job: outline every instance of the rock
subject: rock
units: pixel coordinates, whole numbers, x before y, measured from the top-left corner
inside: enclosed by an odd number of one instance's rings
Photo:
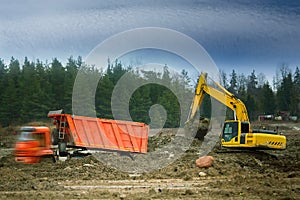
[[[120,199],[125,199],[126,198],[126,194],[121,194],[120,197]]]
[[[172,153],[170,153],[168,159],[174,158],[175,155]]]
[[[201,177],[205,177],[207,174],[204,172],[199,172],[199,176]]]
[[[68,166],[65,168],[63,169],[65,170],[72,170],[72,168]]]
[[[263,163],[259,160],[255,158],[254,157],[254,161],[261,167],[263,166]]]
[[[196,161],[196,166],[200,168],[208,168],[212,166],[214,162],[214,158],[211,156],[205,156],[198,158]]]
[[[94,165],[90,164],[84,164],[83,167],[94,167]]]

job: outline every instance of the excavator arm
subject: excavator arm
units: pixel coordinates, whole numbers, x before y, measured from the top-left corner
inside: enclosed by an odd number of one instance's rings
[[[234,120],[246,121],[248,122],[249,120],[247,110],[243,102],[231,93],[228,91],[218,83],[214,82],[215,87],[209,86],[207,83],[207,73],[201,73],[201,74],[198,80],[197,86],[195,91],[195,95],[193,101],[191,105],[188,121],[193,120],[202,103],[205,94],[209,95],[232,110],[233,110],[234,114]]]

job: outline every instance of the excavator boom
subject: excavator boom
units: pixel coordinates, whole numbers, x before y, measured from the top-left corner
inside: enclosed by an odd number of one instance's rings
[[[235,120],[245,121],[249,121],[247,110],[243,102],[224,88],[218,83],[214,81],[214,85],[216,85],[216,88],[211,86],[207,85],[207,74],[205,73],[201,73],[200,77],[199,77],[197,86],[195,92],[195,94],[193,102],[191,106],[189,118],[188,120],[192,120],[195,117],[196,113],[201,105],[205,94],[209,95],[232,110],[233,110],[234,114]]]

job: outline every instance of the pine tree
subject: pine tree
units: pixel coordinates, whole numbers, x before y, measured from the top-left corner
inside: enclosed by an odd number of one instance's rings
[[[164,107],[165,111],[166,109],[167,117],[166,122],[164,127],[166,128],[175,127],[179,127],[180,125],[180,106],[176,96],[174,94],[171,90],[167,89],[165,89],[162,95],[159,97],[158,104]]]
[[[110,67],[111,72],[110,74],[107,70],[107,74],[114,85],[116,85],[118,81],[127,71],[125,68],[123,68],[122,64],[116,60],[115,63],[115,65]]]
[[[284,111],[288,111],[292,113],[293,114],[295,114],[297,109],[297,101],[295,89],[292,79],[292,75],[290,71],[286,76],[287,77],[283,77],[280,87],[278,89],[277,94],[278,106],[280,110]]]
[[[51,67],[49,73],[49,79],[51,87],[51,91],[49,91],[51,95],[50,99],[51,103],[52,101],[53,109],[60,109],[64,108],[65,84],[64,85],[65,75],[65,69],[62,65],[58,60],[57,58],[54,58],[51,63]]]
[[[19,123],[20,119],[20,112],[23,99],[21,95],[20,87],[20,83],[19,81],[21,76],[20,67],[19,61],[15,59],[12,56],[9,66],[8,73],[7,71],[6,85],[5,89],[3,92],[3,99],[2,99],[5,104],[3,104],[3,108],[1,109],[2,117],[1,121],[2,125],[6,126],[13,123]]]
[[[109,76],[109,75],[106,74],[100,78],[98,85],[96,96],[96,104],[97,116],[104,118],[112,119],[113,118],[112,114],[111,105],[111,99],[114,86],[114,85]]]
[[[226,89],[229,89],[228,80],[227,81],[227,76],[226,72],[222,71],[220,72],[221,76],[221,81],[220,81],[222,86]]]
[[[159,98],[162,94],[163,90],[161,86],[157,84],[149,84],[150,90],[150,94],[151,102],[153,103],[157,103]],[[157,82],[161,81],[161,75],[163,75],[159,72],[147,71],[141,70],[142,75],[140,75],[146,79],[146,80],[155,83],[159,83]]]
[[[238,74],[237,89],[237,94],[238,98],[239,98],[244,101],[245,99],[246,101],[246,97],[247,95],[246,90],[247,86],[246,85],[247,81],[245,75],[243,74],[239,75]]]
[[[233,70],[230,76],[231,76],[229,88],[228,87],[229,92],[234,93],[232,94],[237,95],[237,72],[236,74],[235,70]]]
[[[300,115],[300,72],[299,67],[296,67],[296,69],[294,75],[294,79],[295,93],[296,109],[296,113],[299,117]]]
[[[5,89],[5,78],[7,73],[7,69],[6,65],[5,65],[3,60],[1,58],[0,61],[0,98],[2,94],[4,89]]]
[[[257,78],[255,74],[255,70],[253,70],[251,74],[248,78],[247,91],[247,92],[253,94],[251,95],[256,95],[257,91],[256,88],[257,90],[257,85],[258,83]]]
[[[254,120],[255,119],[257,114],[256,109],[256,105],[255,100],[253,96],[249,94],[247,94],[247,97],[245,102],[244,102],[248,112],[248,117],[249,115],[250,120]]]
[[[176,96],[178,99],[179,104],[180,102],[181,116],[181,123],[180,121],[181,126],[184,126],[184,124],[186,121],[187,120],[190,108],[194,95],[194,90],[190,84],[191,80],[191,79],[188,75],[187,71],[183,70],[180,75],[176,76],[175,75],[171,78],[173,79],[172,84],[172,88],[175,92],[176,90]]]
[[[264,114],[273,114],[275,112],[276,108],[275,96],[273,91],[270,86],[268,82],[267,82],[263,85],[262,89],[261,102],[262,107],[261,109]]]
[[[25,57],[24,63],[22,67],[22,72],[20,80],[21,95],[23,100],[21,106],[20,115],[21,113],[21,120],[24,121],[28,122],[29,121],[36,120],[36,114],[40,113],[39,107],[38,94],[40,90],[38,81],[36,76],[35,65],[33,62],[31,62]]]
[[[74,83],[78,70],[81,66],[82,64],[81,57],[77,57],[79,58],[76,60],[72,58],[74,57],[70,57],[69,59],[68,57],[68,63],[67,61],[66,67],[64,83],[64,104],[63,108],[66,113],[72,113],[72,95],[73,91]]]
[[[296,67],[296,69],[294,75],[294,83],[297,93],[300,93],[300,72],[299,67]]]
[[[36,77],[38,84],[38,89],[36,93],[36,98],[38,101],[39,112],[37,113],[36,114],[36,118],[39,119],[45,119],[45,116],[46,118],[48,112],[53,109],[52,101],[50,101],[51,93],[51,86],[49,80],[49,75],[50,71],[47,65],[43,64],[40,60],[37,60],[35,65],[35,69]]]
[[[7,117],[6,115],[7,113],[6,108],[7,102],[6,102],[4,93],[7,88],[7,67],[2,59],[0,59],[0,104],[3,106],[0,106],[0,127],[8,125]]]
[[[150,122],[149,112],[152,104],[150,97],[150,85],[146,85],[139,88],[135,91],[131,97],[129,106],[130,110],[130,112],[133,121],[143,122],[149,124]]]

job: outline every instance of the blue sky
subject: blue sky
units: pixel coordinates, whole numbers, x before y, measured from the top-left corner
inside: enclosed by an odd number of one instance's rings
[[[210,55],[218,67],[229,74],[233,68],[239,73],[250,74],[253,69],[258,73],[262,72],[270,79],[284,62],[293,70],[296,66],[300,66],[300,1],[296,0],[255,0],[249,1],[235,0],[192,0],[149,0],[145,1],[137,0],[121,0],[117,1],[107,0],[96,1],[92,0],[54,0],[50,1],[28,0],[21,1],[13,0],[0,0],[0,58],[9,61],[11,56],[21,59],[26,56],[30,59],[50,60],[55,57],[63,61],[72,55],[77,58],[78,54],[84,58],[98,44],[110,36],[129,29],[145,27],[158,27],[174,29],[189,36],[201,44]]]

